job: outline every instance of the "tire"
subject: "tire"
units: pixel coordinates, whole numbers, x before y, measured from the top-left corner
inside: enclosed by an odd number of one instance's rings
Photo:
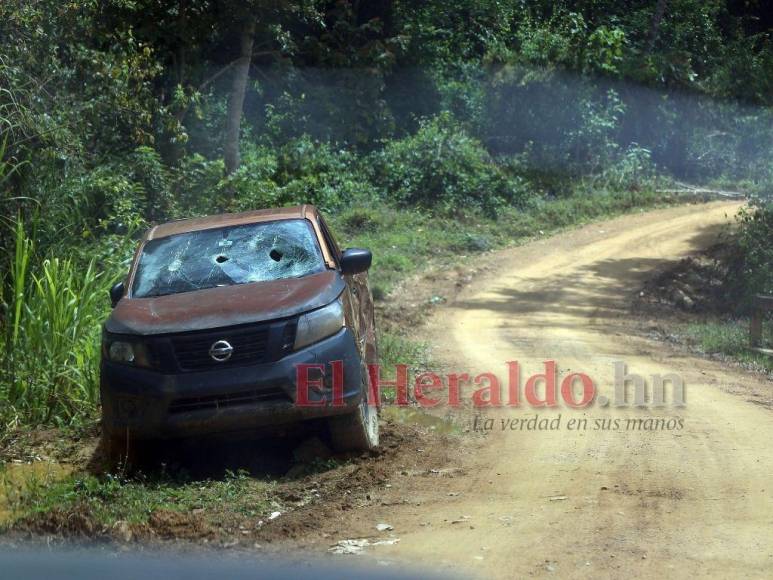
[[[379,415],[377,406],[368,404],[368,389],[369,381],[367,369],[363,369],[363,388],[362,399],[355,412],[329,419],[329,428],[334,451],[339,452],[364,451],[375,449],[379,443]]]

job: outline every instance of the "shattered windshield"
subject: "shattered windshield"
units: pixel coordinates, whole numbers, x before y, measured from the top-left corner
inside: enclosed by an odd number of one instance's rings
[[[139,298],[179,293],[221,286],[301,277],[324,270],[325,265],[314,233],[306,220],[297,219],[241,225],[198,231],[151,240],[144,245],[133,287],[133,296]]]

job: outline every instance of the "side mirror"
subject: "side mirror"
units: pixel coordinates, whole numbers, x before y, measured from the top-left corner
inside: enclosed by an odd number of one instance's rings
[[[351,275],[361,273],[366,271],[370,268],[372,261],[372,254],[369,250],[354,248],[344,250],[340,262],[341,266],[341,270],[344,275]]]
[[[124,295],[125,290],[125,286],[123,280],[113,285],[110,291],[111,304],[114,309],[118,303]]]

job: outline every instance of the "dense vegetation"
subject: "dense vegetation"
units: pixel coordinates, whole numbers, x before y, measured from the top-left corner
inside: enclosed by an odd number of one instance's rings
[[[739,241],[738,293],[773,292],[772,207],[765,197],[773,187],[773,44],[770,13],[762,0],[694,0],[549,2],[540,0],[378,1],[187,0],[175,3],[144,0],[4,0],[0,5],[0,383],[2,424],[69,422],[93,412],[97,403],[96,374],[99,324],[107,306],[106,289],[123,274],[136,236],[151,222],[219,211],[311,202],[330,213],[340,233],[377,246],[376,293],[434,249],[418,224],[424,222],[448,252],[478,252],[504,241],[503,226],[522,236],[530,226],[559,227],[577,219],[652,201],[657,184],[677,181],[735,187],[757,196],[758,211],[745,215]]]

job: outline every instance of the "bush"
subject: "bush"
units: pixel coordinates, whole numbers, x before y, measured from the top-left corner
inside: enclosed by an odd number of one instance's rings
[[[278,160],[277,180],[282,186],[283,202],[288,203],[312,203],[323,209],[334,210],[353,203],[373,199],[375,194],[355,154],[345,149],[337,149],[331,144],[314,141],[307,136],[289,142],[281,148]]]
[[[134,182],[125,167],[119,164],[106,164],[92,170],[80,173],[64,184],[61,191],[54,193],[62,202],[60,206],[61,215],[53,214],[57,209],[45,207],[42,211],[38,221],[45,224],[52,223],[57,230],[64,227],[70,227],[84,238],[107,233],[130,235],[148,226],[143,212],[150,204],[142,185]]]
[[[450,115],[443,114],[430,120],[424,121],[416,134],[401,140],[388,143],[381,151],[371,155],[373,180],[375,185],[384,191],[385,198],[391,199],[403,206],[416,206],[432,209],[442,214],[458,214],[467,209],[480,210],[493,217],[504,204],[522,202],[526,195],[518,181],[508,176],[500,166],[496,164],[479,141],[471,137],[458,127]]]
[[[755,208],[748,210],[743,210],[739,215],[740,228],[737,237],[738,255],[731,265],[733,272],[729,279],[736,286],[735,290],[740,297],[742,309],[748,307],[752,298],[756,294],[773,295],[773,202],[758,201]]]
[[[151,147],[142,146],[135,149],[127,158],[126,165],[134,187],[140,190],[146,203],[144,214],[150,221],[166,221],[176,214],[176,201],[170,187],[171,176],[159,153]]]
[[[596,181],[601,182],[606,188],[617,191],[634,190],[639,190],[655,182],[657,175],[655,166],[651,160],[651,151],[632,143],[627,150],[621,155],[619,159],[604,170]]]
[[[488,251],[493,248],[491,241],[487,236],[474,234],[466,231],[461,237],[459,241],[451,245],[451,247],[456,250],[463,253],[471,252],[472,253],[479,253]]]
[[[253,209],[305,203],[311,203],[325,210],[332,211],[354,202],[374,199],[373,188],[363,173],[355,155],[346,150],[335,150],[331,144],[314,141],[307,135],[287,143],[277,150],[264,146],[248,146],[239,170],[220,184],[221,189],[232,188],[236,209]]]
[[[180,163],[174,170],[174,182],[173,187],[178,198],[181,217],[190,217],[215,213],[221,209],[223,201],[221,191],[223,186],[224,164],[223,159],[209,160],[199,154],[193,154],[183,158]],[[237,172],[237,179],[243,179],[241,172]]]
[[[347,230],[350,235],[358,233],[368,229],[374,229],[379,227],[381,220],[381,216],[377,210],[366,207],[361,207],[357,206],[344,211],[340,218],[343,225]]]
[[[276,182],[276,176],[278,164],[277,155],[266,147],[251,145],[244,151],[241,165],[235,173],[225,178],[218,184],[216,192],[213,197],[222,203],[230,196],[234,197],[234,208],[239,211],[261,209],[278,205],[282,205],[282,194],[279,186]]]

